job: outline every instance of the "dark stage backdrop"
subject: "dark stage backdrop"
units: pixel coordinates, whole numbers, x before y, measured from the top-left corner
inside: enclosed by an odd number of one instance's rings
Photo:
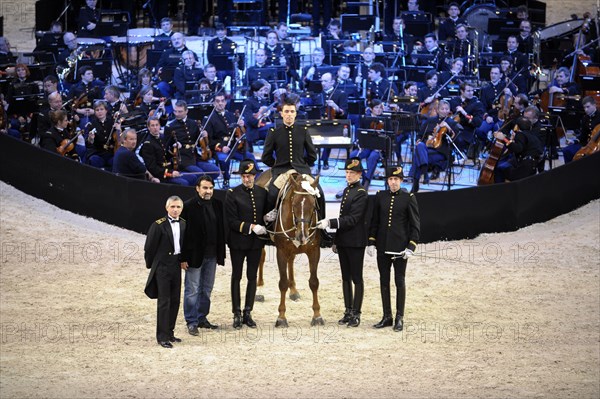
[[[421,242],[472,238],[482,233],[513,231],[534,223],[543,222],[572,210],[600,197],[600,181],[597,177],[597,172],[600,168],[600,153],[517,182],[439,192],[417,193],[421,217]],[[67,159],[5,135],[0,135],[0,179],[26,193],[69,211],[144,234],[152,221],[164,214],[165,199],[171,195],[178,195],[185,200],[195,195],[195,188],[166,184],[158,184],[117,176]],[[214,196],[224,200],[225,191],[217,190]]]

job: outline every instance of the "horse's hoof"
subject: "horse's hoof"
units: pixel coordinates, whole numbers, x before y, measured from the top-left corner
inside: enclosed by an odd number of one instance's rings
[[[318,318],[313,318],[311,322],[311,326],[315,326],[319,325],[320,326],[324,326],[325,323],[322,317],[316,317]]]
[[[258,296],[258,293],[255,297],[255,301],[260,302],[264,302],[265,300],[265,299],[264,295],[260,294]]]
[[[290,294],[290,296],[289,296],[292,301],[298,301],[300,298],[300,294],[298,293],[292,293],[294,294]]]
[[[288,323],[286,319],[282,319],[278,318],[276,322],[275,327],[279,327],[288,328]]]

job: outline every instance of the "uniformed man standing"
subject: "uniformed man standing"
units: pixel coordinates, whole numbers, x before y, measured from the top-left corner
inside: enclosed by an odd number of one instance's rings
[[[232,267],[231,286],[232,310],[234,316],[233,327],[238,330],[244,324],[251,328],[256,328],[256,324],[251,317],[256,291],[258,265],[267,237],[267,231],[262,222],[267,208],[267,192],[264,188],[254,185],[255,177],[258,171],[253,159],[245,159],[240,162],[238,174],[241,174],[242,184],[232,189],[228,190],[225,204],[226,220],[229,229],[228,244],[230,250]],[[240,307],[241,296],[240,291],[240,282],[242,275],[244,258],[247,262],[247,283],[243,319]]]
[[[402,167],[397,166],[387,168],[386,175],[389,190],[377,192],[375,201],[373,215],[369,232],[369,245],[366,252],[372,257],[377,249],[377,262],[380,275],[380,286],[383,308],[383,317],[381,321],[374,325],[375,329],[394,325],[394,331],[401,331],[403,327],[403,320],[406,294],[405,275],[407,261],[414,253],[420,233],[420,221],[417,201],[414,195],[399,188],[404,177]],[[397,293],[396,300],[396,318],[393,324],[390,295],[390,274],[392,264],[394,268],[394,274]]]
[[[342,276],[342,284],[345,308],[344,317],[338,321],[340,325],[346,324],[350,327],[358,327],[360,323],[360,318],[364,292],[363,271],[364,250],[367,244],[367,228],[365,222],[365,217],[368,196],[367,192],[360,182],[363,169],[360,158],[347,159],[344,169],[348,186],[344,189],[338,218],[319,220],[317,228],[324,229],[328,228],[337,229],[337,233],[334,240],[334,245],[339,257]],[[354,283],[354,291],[351,284]]]

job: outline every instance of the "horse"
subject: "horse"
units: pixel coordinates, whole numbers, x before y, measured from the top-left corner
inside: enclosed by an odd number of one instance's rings
[[[318,295],[319,281],[317,275],[318,264],[320,257],[320,235],[316,227],[318,219],[316,196],[319,176],[311,184],[298,173],[294,173],[289,176],[287,181],[280,193],[281,201],[278,214],[274,223],[273,238],[277,251],[277,261],[280,278],[279,282],[280,296],[279,313],[275,327],[289,327],[285,315],[286,307],[285,303],[287,290],[290,289],[290,299],[296,300],[300,297],[295,285],[293,261],[296,255],[304,253],[308,256],[310,274],[309,285],[313,295],[313,317],[311,321],[311,326],[324,325],[324,321],[321,316]],[[271,175],[270,170],[263,172],[255,183],[263,188],[270,179]],[[263,286],[262,271],[264,253],[259,267],[258,286]]]

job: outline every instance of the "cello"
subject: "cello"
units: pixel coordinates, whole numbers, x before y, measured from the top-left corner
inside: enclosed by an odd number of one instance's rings
[[[506,147],[507,143],[496,139],[482,168],[480,174],[477,184],[478,186],[485,185],[494,184],[494,172],[497,164],[499,160],[502,156]],[[514,129],[513,127],[511,138],[519,130],[518,125],[515,124]]]
[[[593,154],[600,151],[600,124],[595,126],[590,135],[590,138],[588,142],[585,146],[578,150],[576,154],[574,155],[573,160],[578,160],[585,157]]]

